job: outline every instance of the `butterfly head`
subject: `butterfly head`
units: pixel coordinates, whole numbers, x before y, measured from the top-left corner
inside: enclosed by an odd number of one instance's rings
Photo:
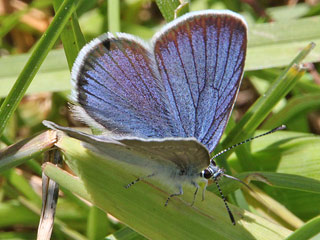
[[[200,172],[200,177],[207,179],[215,179],[213,180],[218,181],[223,175],[224,177],[224,169],[218,167],[213,160],[212,160],[207,168]]]

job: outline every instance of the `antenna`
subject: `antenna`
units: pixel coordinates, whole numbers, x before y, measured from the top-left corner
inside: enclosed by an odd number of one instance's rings
[[[233,215],[228,205],[225,197],[222,192],[219,184],[217,179],[215,178],[213,178],[215,183],[216,183],[218,189],[220,193],[221,197],[222,198],[228,213],[231,221],[233,225],[236,225],[236,223]]]
[[[257,136],[252,137],[241,142],[227,148],[214,155],[210,160],[210,162],[213,162],[213,158],[214,159],[226,152],[239,146],[246,143],[251,141],[253,140],[261,137],[275,132],[281,130],[285,129],[286,127],[285,125],[281,125],[281,126],[275,128],[269,131]]]

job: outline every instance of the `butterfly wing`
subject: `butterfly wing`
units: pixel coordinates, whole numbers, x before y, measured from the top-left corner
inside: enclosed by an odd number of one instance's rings
[[[176,128],[168,111],[168,104],[164,89],[155,66],[154,59],[151,55],[147,45],[141,40],[131,35],[125,34],[120,34],[116,37],[109,33],[96,38],[84,47],[79,54],[73,67],[72,74],[72,82],[74,86],[72,94],[73,100],[79,104],[80,106],[74,108],[75,115],[86,123],[92,126],[111,131],[115,134],[126,134],[141,137],[162,137],[171,136],[174,132]]]
[[[190,13],[172,22],[154,37],[154,53],[163,84],[169,100],[171,113],[178,124],[180,136],[187,137],[195,137],[208,148],[210,152],[214,149],[221,137],[231,113],[241,82],[245,60],[247,39],[247,29],[245,21],[238,15],[228,11],[220,11],[209,10]]]
[[[197,177],[199,176],[200,171],[209,165],[209,154],[206,148],[194,138],[174,138],[152,139],[145,139],[121,137],[117,138],[117,139],[102,135],[90,135],[71,128],[61,126],[49,121],[44,121],[43,124],[52,129],[62,131],[71,137],[75,138],[83,142],[87,148],[100,155],[103,157],[117,161],[123,162],[149,169],[150,173],[156,173],[161,176],[174,177],[178,175]]]
[[[132,152],[137,152],[148,158],[148,163],[145,165],[155,165],[151,168],[160,174],[167,174],[171,177],[180,176],[186,176],[199,177],[199,172],[209,165],[210,161],[209,153],[205,146],[200,143],[194,138],[173,138],[153,139],[123,138],[117,140],[129,148]],[[159,171],[156,170],[158,167]]]

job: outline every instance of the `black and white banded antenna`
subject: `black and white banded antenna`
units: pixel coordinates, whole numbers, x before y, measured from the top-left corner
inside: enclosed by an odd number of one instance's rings
[[[227,203],[225,196],[223,194],[217,179],[214,178],[214,182],[215,182],[221,197],[223,201],[229,215],[231,221],[233,225],[236,225],[236,223],[233,215]]]
[[[241,142],[227,148],[214,155],[210,160],[210,163],[214,159],[226,152],[235,148],[241,145],[251,141],[253,140],[269,134],[273,133],[277,131],[286,129],[286,125],[282,125],[280,126],[275,128],[271,130],[260,135],[255,136],[247,139]]]

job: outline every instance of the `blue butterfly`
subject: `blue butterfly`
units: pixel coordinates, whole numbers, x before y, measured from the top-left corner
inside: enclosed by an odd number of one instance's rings
[[[74,115],[90,126],[102,130],[104,135],[90,135],[46,121],[45,125],[51,128],[61,130],[85,143],[86,147],[99,154],[115,160],[143,167],[150,170],[150,176],[158,176],[177,186],[179,192],[170,195],[166,202],[172,197],[183,194],[182,186],[184,182],[190,183],[196,187],[195,196],[199,187],[197,182],[199,178],[212,179],[217,183],[221,176],[228,176],[210,158],[210,154],[219,142],[230,116],[242,80],[247,44],[247,24],[241,16],[230,11],[205,10],[186,14],[166,25],[154,36],[150,44],[132,35],[120,33],[115,36],[110,33],[105,34],[91,41],[79,53],[72,70],[72,99],[77,104],[73,108]],[[233,225],[235,221],[227,205]]]

